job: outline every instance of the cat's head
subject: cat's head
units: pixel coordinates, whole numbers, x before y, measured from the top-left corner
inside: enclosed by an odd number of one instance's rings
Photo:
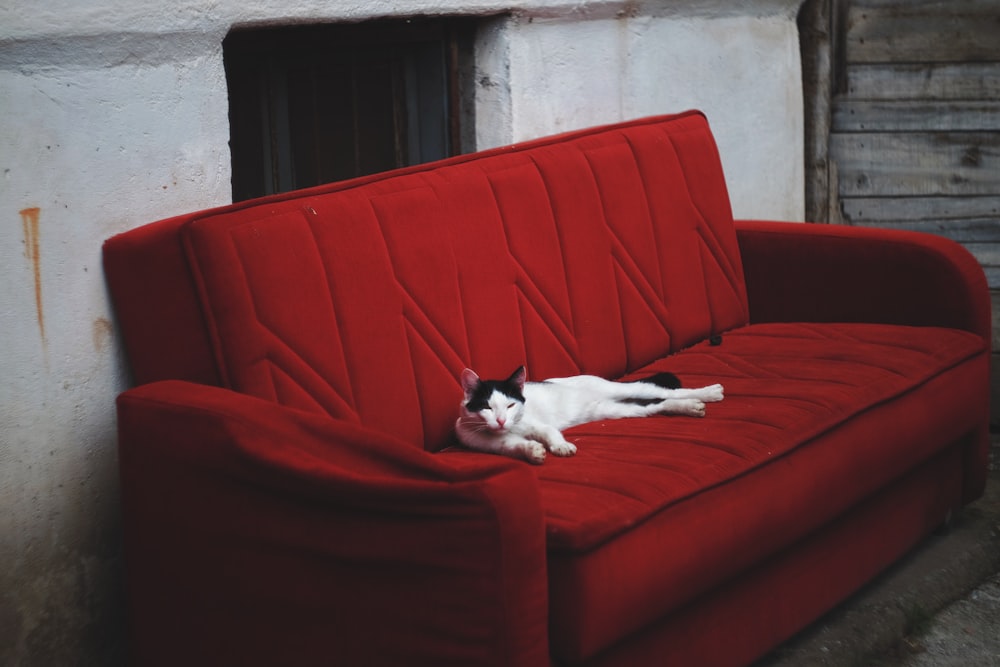
[[[502,380],[482,380],[473,370],[466,368],[461,375],[461,383],[464,393],[464,399],[461,406],[463,421],[469,426],[499,433],[507,431],[522,418],[524,403],[523,389],[526,379],[526,369],[521,365],[509,378]]]

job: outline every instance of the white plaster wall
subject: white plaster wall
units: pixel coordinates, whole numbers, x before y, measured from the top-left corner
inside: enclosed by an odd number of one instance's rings
[[[711,124],[721,153],[735,216],[801,221],[804,209],[803,121],[800,61],[796,25],[786,14],[763,14],[685,17],[659,16],[614,17],[580,23],[557,19],[520,20],[510,35],[510,81],[516,92],[511,103],[513,141],[615,120],[695,108],[704,110]]]
[[[3,343],[0,398],[0,563],[0,664],[45,664],[77,664],[80,655],[100,655],[111,627],[94,628],[95,618],[110,626],[121,613],[117,597],[118,509],[113,400],[127,382],[104,286],[100,252],[101,240],[141,222],[186,209],[229,201],[229,167],[226,147],[227,103],[218,40],[190,40],[158,44],[156,59],[141,50],[132,58],[101,40],[68,40],[76,43],[57,59],[39,43],[6,47],[0,60],[0,175],[0,339]]]
[[[799,0],[662,0],[658,2],[450,1],[278,0],[179,0],[166,5],[135,0],[42,0],[0,4],[0,427],[0,664],[118,664],[121,656],[120,550],[113,401],[129,383],[100,267],[100,243],[115,233],[168,215],[229,202],[228,111],[220,41],[233,25],[323,20],[355,20],[397,13],[471,13],[485,16],[477,47],[477,141],[485,147],[623,118],[699,107],[707,111],[719,141],[737,215],[797,219],[802,211],[802,128],[801,91],[794,17]]]

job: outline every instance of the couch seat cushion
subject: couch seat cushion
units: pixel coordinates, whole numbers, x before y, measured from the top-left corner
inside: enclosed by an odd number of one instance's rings
[[[727,394],[723,403],[709,404],[706,418],[664,417],[591,423],[567,431],[567,437],[578,445],[578,455],[568,459],[551,458],[537,469],[547,521],[550,561],[553,649],[558,657],[575,660],[590,656],[621,636],[640,628],[707,589],[794,542],[933,454],[941,443],[955,442],[981,421],[981,397],[968,396],[968,387],[981,387],[989,353],[981,337],[959,330],[864,324],[760,324],[726,333],[721,345],[699,344],[634,373],[633,379],[660,369],[677,373],[688,387],[723,382]]]

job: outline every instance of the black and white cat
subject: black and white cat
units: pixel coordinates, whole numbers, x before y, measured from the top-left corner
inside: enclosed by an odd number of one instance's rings
[[[520,458],[536,464],[543,463],[547,450],[557,456],[573,456],[577,448],[563,437],[562,431],[572,426],[599,420],[650,416],[656,414],[676,414],[700,417],[705,415],[705,403],[722,401],[724,388],[719,384],[696,389],[681,389],[679,380],[671,373],[662,373],[634,382],[615,382],[591,375],[549,379],[541,382],[526,382],[526,369],[522,365],[506,380],[483,380],[472,370],[466,369],[460,374],[464,395],[455,429],[460,442],[471,449]]]

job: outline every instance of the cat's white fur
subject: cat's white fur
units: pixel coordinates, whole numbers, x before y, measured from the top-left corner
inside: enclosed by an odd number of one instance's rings
[[[543,463],[547,450],[557,456],[571,456],[576,453],[576,446],[566,440],[561,432],[572,426],[599,420],[649,416],[657,414],[674,414],[701,417],[705,415],[705,402],[723,401],[723,387],[719,384],[693,389],[683,388],[669,389],[647,382],[614,382],[590,375],[548,379],[542,382],[526,382],[526,371],[521,367],[509,378],[521,387],[524,402],[494,389],[484,409],[472,412],[467,406],[480,382],[480,378],[473,370],[465,369],[460,377],[464,395],[455,429],[460,442],[472,449],[524,459],[535,464]],[[630,400],[656,401],[648,404],[629,403]]]

